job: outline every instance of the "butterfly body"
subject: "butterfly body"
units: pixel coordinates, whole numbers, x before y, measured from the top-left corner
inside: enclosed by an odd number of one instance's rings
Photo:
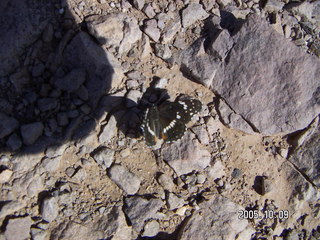
[[[158,105],[153,105],[146,110],[144,117],[143,122],[141,126],[145,140],[147,145],[150,146],[156,145],[158,141],[167,142],[172,142],[177,140],[181,138],[184,134],[186,130],[186,124],[191,120],[192,116],[201,110],[201,102],[192,98],[187,100],[179,100],[172,102],[166,101]]]

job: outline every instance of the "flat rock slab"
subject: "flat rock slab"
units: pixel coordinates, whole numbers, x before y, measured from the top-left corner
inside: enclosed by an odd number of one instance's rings
[[[206,45],[200,40],[196,42],[182,54],[181,70],[189,74],[191,78],[209,87],[223,98],[235,113],[241,115],[231,121],[246,121],[257,132],[268,135],[282,133],[287,133],[302,129],[308,126],[313,119],[320,113],[320,60],[308,54],[278,33],[264,20],[253,14],[231,38],[224,30],[220,32],[213,28],[212,32],[217,32],[215,36],[211,37]],[[252,132],[250,128],[246,127],[242,128],[243,124],[232,123],[232,125],[243,131]]]
[[[187,132],[185,136],[181,139],[176,142],[171,144],[167,146],[162,149],[162,154],[165,161],[174,169],[178,176],[189,173],[193,171],[200,171],[210,165],[211,158],[210,153],[206,150],[201,148],[200,143],[195,139],[195,135],[189,132]]]
[[[245,230],[248,224],[247,220],[238,218],[239,214],[238,211],[243,209],[242,207],[232,202],[228,199],[224,197],[219,196],[219,197],[211,199],[207,201],[200,205],[200,209],[193,214],[185,223],[183,227],[181,228],[178,239],[180,240],[199,239],[235,239],[236,235],[240,233]]]
[[[158,218],[157,214],[156,214],[163,204],[162,200],[153,198],[149,200],[141,197],[139,196],[133,196],[125,199],[125,206],[124,211],[130,220],[132,224],[132,227],[139,233],[142,229],[145,221],[151,219],[156,219]]]
[[[231,106],[236,112],[240,114],[256,128],[260,132],[266,134],[274,134],[284,132],[290,132],[305,128],[320,112],[320,84],[319,80],[320,72],[320,61],[316,58],[309,55],[289,41],[285,39],[268,25],[267,22],[256,16],[249,18],[234,38],[235,45],[231,50],[228,61],[225,65],[223,73],[224,77],[215,79],[210,87],[217,91]]]

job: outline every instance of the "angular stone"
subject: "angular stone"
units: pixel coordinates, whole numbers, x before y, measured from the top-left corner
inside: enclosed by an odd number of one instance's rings
[[[318,187],[320,187],[320,157],[319,159],[320,153],[320,124],[318,120],[314,126],[315,128],[306,136],[304,136],[304,140],[301,141],[301,145],[290,154],[289,161],[293,163],[299,170],[309,177],[310,180]]]
[[[105,126],[101,127],[103,128],[99,135],[99,143],[101,144],[110,142],[111,139],[116,135],[117,131],[117,126],[116,128],[117,123],[115,117],[113,116],[111,116],[108,122]]]
[[[185,204],[185,201],[180,197],[179,197],[173,193],[168,193],[167,200],[167,205],[169,210],[173,210],[181,207]]]
[[[153,41],[157,42],[159,40],[160,36],[160,31],[157,26],[157,21],[154,19],[149,20],[145,21],[144,26],[144,33],[150,37]]]
[[[6,240],[15,240],[19,239],[23,240],[26,239],[30,239],[30,228],[32,224],[32,221],[30,216],[26,216],[28,217],[24,217],[9,219],[9,220],[4,233]]]
[[[92,156],[97,163],[104,168],[109,168],[113,162],[114,158],[115,151],[111,149],[107,148],[102,148],[95,152]]]
[[[148,4],[143,8],[143,12],[149,17],[147,18],[151,18],[155,17],[156,13],[155,13],[153,8],[151,4],[150,3]]]
[[[124,211],[127,216],[130,220],[134,229],[138,232],[140,232],[144,225],[144,222],[152,218],[153,219],[158,219],[157,214],[158,210],[162,207],[163,203],[160,199],[157,199],[153,198],[149,200],[143,198],[139,196],[133,196],[131,197],[127,197],[125,200],[125,204]]]
[[[104,16],[91,16],[86,19],[89,31],[93,35],[94,35],[101,44],[106,44],[107,46],[116,47],[118,48],[118,53],[121,55],[128,52],[137,41],[142,37],[142,33],[139,28],[137,20],[133,17],[131,17],[121,13],[111,14]]]
[[[193,171],[200,171],[210,165],[211,157],[210,153],[206,150],[201,148],[201,146],[195,138],[194,134],[187,132],[184,137],[176,142],[171,144],[167,146],[162,149],[162,155],[165,161],[174,169],[178,176],[189,173]]]
[[[121,14],[111,14],[109,15],[103,16],[99,16],[95,15],[87,17],[86,20],[89,32],[98,40],[100,44],[105,44],[109,46],[116,47],[118,47],[124,35],[123,32],[124,23],[123,22],[123,15]]]
[[[27,125],[22,125],[20,129],[21,134],[24,144],[29,145],[33,144],[42,134],[44,127],[42,123],[43,122],[34,122],[36,123],[25,124]]]
[[[191,217],[187,219],[186,223],[183,226],[180,231],[180,240],[199,239],[236,239],[236,236],[247,228],[249,222],[245,219],[239,219],[239,210],[244,210],[242,207],[232,202],[228,199],[219,195],[218,197],[211,199],[200,204],[200,209],[193,213]]]
[[[112,181],[114,181],[117,185],[120,188],[128,194],[131,195],[135,194],[138,191],[140,187],[140,179],[132,173],[130,172],[124,167],[120,165],[114,165],[108,170],[108,175]]]
[[[59,206],[56,198],[52,197],[51,197],[43,200],[41,207],[41,213],[42,219],[43,219],[48,222],[50,222],[52,221],[58,216],[59,212]]]
[[[162,32],[162,34],[161,39],[164,44],[168,43],[173,39],[176,34],[181,28],[181,24],[180,17],[178,13],[174,14],[176,15],[173,15],[172,19],[169,19],[171,20],[167,22]]]
[[[163,174],[160,175],[157,180],[162,187],[166,190],[170,191],[170,192],[174,191],[175,187],[175,185],[171,177],[163,173]]]
[[[160,226],[159,222],[155,220],[150,220],[152,221],[147,222],[145,226],[144,225],[144,229],[142,235],[144,237],[151,237],[155,236],[159,233],[160,227]]]
[[[3,138],[7,136],[13,132],[19,125],[19,123],[15,118],[11,117],[8,116],[3,113],[0,112],[0,138]]]
[[[53,83],[55,87],[61,90],[66,91],[70,93],[75,91],[85,82],[86,78],[86,72],[82,69],[73,69],[65,76],[61,78],[56,78]]]
[[[202,5],[197,3],[190,3],[182,12],[182,26],[185,28],[187,28],[198,20],[202,20],[208,17],[209,15],[202,7]]]

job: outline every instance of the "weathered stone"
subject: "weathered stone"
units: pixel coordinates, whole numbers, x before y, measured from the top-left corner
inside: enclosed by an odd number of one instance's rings
[[[163,148],[162,153],[164,160],[177,172],[178,176],[189,173],[193,171],[200,171],[209,166],[211,159],[210,153],[206,150],[201,148],[201,146],[195,138],[194,134],[187,132],[183,138],[172,144]]]
[[[100,44],[105,44],[109,46],[118,47],[124,35],[123,32],[124,23],[123,22],[123,16],[121,13],[120,15],[116,14],[112,14],[104,16],[99,16],[95,15],[87,17],[86,20],[89,32],[98,40]]]
[[[19,125],[18,121],[15,118],[11,117],[8,116],[3,113],[0,112],[0,138],[3,138],[7,136],[13,132]]]
[[[185,200],[184,202],[183,198],[179,197],[173,193],[168,193],[167,200],[167,205],[169,210],[173,210],[181,207],[185,204]]]
[[[160,36],[160,31],[157,26],[157,21],[154,19],[149,20],[145,21],[144,26],[144,33],[150,37],[153,41],[157,42],[159,40]]]
[[[162,58],[160,59],[166,60],[170,59],[170,58],[172,55],[172,53],[169,46],[166,44],[160,44],[156,43],[154,47],[156,56]]]
[[[85,82],[86,78],[86,72],[82,69],[73,69],[65,76],[61,78],[56,78],[53,83],[55,87],[61,90],[69,92],[73,92],[77,90],[80,86],[81,85]]]
[[[210,15],[203,9],[201,4],[194,3],[190,3],[182,12],[182,26],[185,28],[187,28],[198,20],[202,20],[208,17]]]
[[[203,70],[207,77],[200,79],[198,74],[194,79],[201,82],[205,85],[209,86],[212,78],[211,89],[225,99],[228,105],[255,130],[265,134],[285,133],[294,131],[305,128],[320,112],[319,99],[319,82],[317,77],[320,73],[320,63],[318,59],[305,53],[291,42],[285,39],[277,33],[263,20],[256,16],[251,16],[241,28],[233,37],[234,44],[228,53],[228,62],[210,61],[216,57],[216,52],[204,51],[204,55],[208,60],[206,65],[211,65],[211,76],[209,71]],[[195,71],[202,72],[195,69],[196,63],[190,68],[186,68],[192,73]],[[280,57],[274,58],[275,54]],[[259,47],[259,51],[255,50]]]
[[[163,203],[160,199],[157,199],[153,198],[149,200],[143,198],[139,196],[133,196],[125,199],[125,206],[124,211],[127,216],[130,220],[134,229],[138,232],[140,232],[143,227],[145,221],[146,221],[152,218],[153,219],[158,219],[157,214],[158,210],[162,207]]]
[[[285,4],[286,3],[284,3],[280,1],[272,0],[268,0],[265,5],[264,8],[264,10],[270,13],[277,12],[281,10],[282,10],[282,9]]]
[[[25,124],[27,125],[22,125],[20,129],[21,134],[24,144],[29,145],[33,144],[42,134],[44,127],[42,123],[43,122],[34,122],[36,123]]]
[[[121,55],[128,52],[137,41],[141,38],[142,34],[140,30],[136,19],[121,13],[111,14],[104,16],[91,16],[86,19],[89,31],[93,35],[94,35],[101,44],[106,44],[107,46],[118,47],[118,53]]]
[[[167,190],[171,192],[174,191],[175,187],[175,183],[174,185],[172,178],[164,173],[160,175],[157,180],[162,187]]]
[[[95,160],[101,167],[105,168],[109,168],[113,162],[114,158],[115,151],[111,149],[107,148],[102,148],[93,154],[94,161]]]
[[[160,225],[158,221],[154,220],[150,220],[152,221],[147,222],[144,227],[144,229],[142,235],[144,237],[152,237],[157,235],[160,229]]]
[[[244,210],[242,207],[232,202],[224,197],[218,196],[200,204],[200,209],[193,214],[185,223],[180,231],[180,236],[178,239],[182,240],[193,239],[235,239],[237,235],[246,229],[248,222],[246,219],[239,219],[239,210]]]
[[[59,212],[59,206],[56,198],[52,197],[51,197],[43,200],[41,207],[41,215],[44,220],[48,222],[50,222],[54,220],[58,216]]]
[[[25,217],[15,218],[9,219],[9,220],[4,233],[6,240],[13,240],[22,239],[20,240],[30,239],[30,228],[32,224],[32,221],[30,216]]]
[[[163,29],[161,39],[163,43],[168,43],[173,39],[176,34],[181,28],[181,24],[180,17],[178,13],[177,13],[172,16],[172,20],[171,18],[170,21],[168,21]]]
[[[156,13],[155,13],[153,8],[151,4],[150,3],[148,4],[143,8],[143,12],[149,17],[147,18],[151,18],[155,17]]]
[[[302,141],[300,137],[300,146],[290,153],[289,161],[293,163],[299,170],[309,177],[309,178],[316,186],[320,187],[320,157],[319,159],[320,153],[320,125],[319,121],[316,121],[315,126],[311,126],[311,131],[303,137]]]
[[[72,179],[77,182],[83,182],[86,178],[87,174],[84,168],[80,168],[72,175]]]
[[[127,170],[127,169],[120,165],[114,165],[108,170],[108,175],[111,179],[113,181],[117,184],[117,186],[127,193],[131,195],[136,193],[139,190],[140,186],[140,179],[132,173]]]
[[[110,141],[116,134],[117,133],[117,129],[116,124],[117,124],[116,120],[114,116],[111,116],[108,122],[105,126],[101,127],[103,128],[99,135],[99,143],[101,144],[110,142]]]

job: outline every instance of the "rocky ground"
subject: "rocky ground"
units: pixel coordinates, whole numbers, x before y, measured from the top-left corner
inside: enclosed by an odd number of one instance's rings
[[[293,240],[297,239],[320,240],[320,125],[319,121],[320,105],[320,1],[260,0],[174,1],[125,0],[119,1],[92,0],[13,1],[5,0],[0,2],[0,58],[1,62],[0,71],[0,239],[14,240],[79,239],[279,239]],[[201,112],[193,117],[183,138],[171,144],[167,143],[157,148],[147,148],[140,129],[141,119],[147,102],[154,102],[160,97],[156,88],[166,89],[171,101],[181,94],[200,100],[203,106]]]

